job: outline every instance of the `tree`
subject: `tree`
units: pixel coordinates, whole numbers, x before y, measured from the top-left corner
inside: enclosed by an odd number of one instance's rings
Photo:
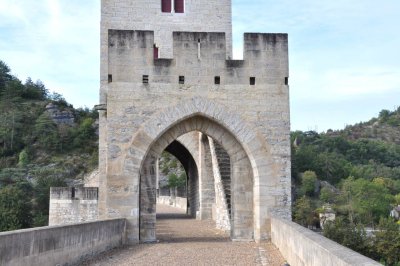
[[[320,198],[323,202],[328,203],[333,203],[335,201],[336,195],[332,190],[326,187],[323,187],[320,192]]]
[[[0,231],[8,231],[20,229],[25,228],[29,228],[31,224],[31,204],[29,195],[25,193],[25,191],[13,185],[10,185],[0,189]]]
[[[56,150],[58,147],[59,141],[58,130],[56,125],[49,117],[46,113],[43,113],[43,114],[39,116],[35,123],[34,130],[34,135],[36,136],[38,143],[42,148],[50,150]]]
[[[385,110],[381,110],[379,114],[379,119],[380,117],[381,122],[386,122],[389,117],[391,113],[389,110],[383,109]]]
[[[294,211],[293,210],[294,219],[296,222],[306,227],[313,225],[315,222],[315,215],[311,200],[307,197],[303,196],[295,202]]]
[[[303,173],[301,178],[302,182],[301,190],[303,195],[312,196],[313,196],[316,189],[317,181],[318,181],[317,176],[314,171],[307,171]]]
[[[400,193],[394,196],[394,201],[395,205],[400,205]]]
[[[372,226],[379,221],[381,216],[387,216],[390,210],[390,205],[393,200],[393,196],[391,196],[389,192],[383,185],[363,179],[355,179],[350,177],[342,184],[342,197],[349,213],[349,220],[354,224],[356,219]]]
[[[398,265],[400,262],[400,227],[395,222],[392,218],[386,219],[388,218],[381,218],[378,227],[379,230],[375,233],[374,245],[377,252],[380,258],[380,259],[384,261],[386,265]]]
[[[20,152],[19,157],[18,166],[22,168],[25,168],[29,162],[29,158],[28,154],[25,149]]]
[[[66,186],[64,179],[52,171],[41,170],[35,173],[36,175],[35,181],[33,189],[34,190],[33,219],[33,226],[44,226],[48,225],[49,206],[50,196],[50,187],[62,187]]]
[[[1,99],[2,92],[4,89],[7,82],[11,81],[13,77],[12,77],[10,73],[10,69],[4,62],[0,60],[0,97]]]
[[[369,255],[371,247],[371,242],[367,236],[365,230],[361,225],[357,225],[350,223],[346,223],[343,219],[339,217],[334,221],[328,221],[324,226],[324,230],[323,232],[324,236],[332,240],[353,250],[364,254]]]

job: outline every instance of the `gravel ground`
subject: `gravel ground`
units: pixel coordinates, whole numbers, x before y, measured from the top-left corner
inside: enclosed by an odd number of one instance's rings
[[[215,229],[215,223],[208,221],[200,221],[188,218],[181,210],[165,205],[157,205],[157,234],[158,242],[153,244],[144,244],[111,250],[89,261],[87,261],[82,265],[175,265],[277,265],[283,265],[285,261],[278,250],[270,243],[265,243],[259,244],[252,242],[232,242],[227,234],[219,230]]]

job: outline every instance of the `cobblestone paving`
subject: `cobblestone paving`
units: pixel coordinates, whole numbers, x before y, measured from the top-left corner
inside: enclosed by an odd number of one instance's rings
[[[105,253],[93,260],[87,262],[83,265],[196,265],[283,265],[285,261],[277,249],[271,243],[265,243],[259,244],[252,242],[232,242],[227,234],[214,228],[216,226],[210,221],[198,221],[187,217],[181,210],[165,205],[157,205],[157,234],[158,242],[153,244],[144,244],[123,248],[113,250]]]

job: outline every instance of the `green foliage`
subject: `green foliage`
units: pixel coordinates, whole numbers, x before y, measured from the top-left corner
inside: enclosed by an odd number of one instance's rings
[[[381,184],[363,179],[355,179],[351,177],[344,181],[342,188],[342,198],[344,205],[348,212],[350,221],[353,222],[357,221],[366,224],[373,225],[379,221],[380,217],[384,217],[388,215],[393,198],[385,187]]]
[[[160,161],[160,169],[162,173],[168,177],[168,187],[171,188],[178,188],[185,187],[187,178],[186,173],[183,167],[176,157],[165,151],[164,151],[161,156]]]
[[[363,226],[350,223],[346,223],[343,219],[339,218],[332,222],[329,221],[325,224],[323,233],[325,237],[329,238],[355,251],[365,254],[369,254],[372,244],[371,240],[366,236],[366,232]]]
[[[98,163],[98,139],[95,128],[95,121],[98,116],[97,111],[81,108],[76,110],[58,93],[50,94],[44,84],[40,81],[33,82],[29,77],[24,84],[11,74],[10,68],[0,60],[0,187],[3,204],[0,213],[1,230],[8,230],[36,226],[47,225],[48,217],[49,191],[50,186],[65,186],[67,181],[81,178],[86,173],[94,169]],[[75,124],[65,124],[53,119],[45,108],[50,102],[60,111],[64,111],[74,115]],[[12,198],[12,204],[4,199]],[[26,221],[19,215],[25,214]],[[14,193],[15,197],[7,196]],[[20,197],[24,201],[17,201]]]
[[[315,210],[322,209],[323,204],[330,203],[337,216],[335,223],[325,224],[324,234],[330,238],[387,265],[400,265],[398,256],[400,239],[398,233],[400,223],[388,222],[387,218],[392,207],[400,204],[400,141],[399,143],[400,107],[395,111],[382,110],[378,119],[372,119],[368,122],[346,127],[343,131],[330,131],[320,134],[312,131],[308,132],[295,131],[291,134],[292,148],[292,177],[298,193],[293,208],[293,216],[295,221],[305,226],[312,224],[315,217]],[[311,178],[304,180],[304,171],[313,171],[319,179],[328,182],[332,185],[325,184],[317,194],[318,189],[313,189]],[[377,229],[375,236],[366,236],[364,226]]]
[[[303,196],[296,201],[293,211],[294,220],[298,223],[306,227],[313,225],[316,223],[316,219],[314,209],[312,202],[309,197]]]
[[[33,214],[35,218],[33,225],[34,227],[39,226],[44,226],[48,225],[49,205],[50,197],[49,199],[50,191],[50,187],[65,187],[66,184],[62,177],[51,175],[54,173],[48,172],[43,172],[35,179],[34,186],[34,195]]]
[[[50,118],[47,113],[43,113],[42,115],[38,117],[34,126],[34,135],[37,139],[37,143],[39,144],[41,148],[48,150],[57,150],[59,142],[59,138],[57,130],[57,126]]]
[[[328,188],[327,187],[323,187],[320,191],[320,195],[319,197],[322,202],[327,203],[334,203],[336,198],[336,194],[333,192]]]
[[[379,223],[378,230],[375,234],[374,247],[379,258],[383,260],[386,265],[400,265],[400,226],[392,219],[382,218]]]
[[[301,179],[302,179],[302,183],[301,190],[303,195],[312,196],[313,196],[316,189],[317,181],[317,175],[312,171],[307,171],[303,173]]]
[[[31,223],[31,204],[29,194],[29,192],[17,186],[7,186],[0,189],[0,231],[6,231],[13,230],[30,227]]]
[[[29,162],[29,158],[28,154],[26,150],[22,150],[19,155],[19,157],[18,166],[22,168],[25,168]]]
[[[168,175],[168,187],[171,188],[177,188],[184,187],[186,184],[186,180],[187,178],[185,173],[180,174],[179,176],[174,173],[172,173]]]
[[[396,205],[400,205],[400,193],[394,196],[394,204]]]
[[[11,71],[9,67],[2,61],[0,59],[0,98],[2,94],[2,92],[6,84],[7,83],[11,81],[13,77],[11,76],[10,71]]]

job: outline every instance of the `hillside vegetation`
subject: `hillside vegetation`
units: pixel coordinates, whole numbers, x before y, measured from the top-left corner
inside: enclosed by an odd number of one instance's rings
[[[50,93],[41,81],[34,82],[28,78],[24,83],[12,75],[10,69],[4,62],[0,61],[0,231],[11,230],[46,225],[48,220],[49,190],[50,186],[62,186],[71,185],[82,179],[83,175],[97,166],[97,144],[96,125],[97,113],[87,109],[74,109],[72,105],[68,104],[62,96],[56,93]]]
[[[394,111],[382,110],[378,117],[367,122],[347,127],[343,130],[323,133],[295,131],[291,133],[292,149],[293,217],[296,222],[315,230],[319,230],[319,215],[331,210],[337,215],[335,221],[325,223],[323,235],[387,265],[400,265],[400,231],[398,222],[389,217],[390,210],[400,204],[400,108]],[[75,109],[58,93],[50,93],[42,82],[28,79],[24,82],[12,75],[7,65],[0,60],[0,231],[4,231],[46,225],[48,220],[49,190],[51,186],[70,186],[79,184],[85,174],[97,167],[98,159],[97,112],[87,109]],[[181,187],[185,180],[184,172],[178,170],[177,161],[171,155],[164,153],[161,166],[162,171],[168,178],[168,187],[173,188]]]
[[[326,133],[308,132],[293,132],[291,136],[292,144],[292,164],[293,194],[295,198],[293,209],[293,217],[295,221],[305,226],[316,229],[319,227],[319,213],[325,213],[331,209],[336,213],[336,220],[326,224],[323,233],[330,238],[387,265],[400,265],[400,236],[399,223],[389,217],[390,212],[395,206],[400,205],[400,108],[394,111],[382,110],[378,118],[374,118],[367,122],[347,127],[343,130],[337,131],[330,130]]]

